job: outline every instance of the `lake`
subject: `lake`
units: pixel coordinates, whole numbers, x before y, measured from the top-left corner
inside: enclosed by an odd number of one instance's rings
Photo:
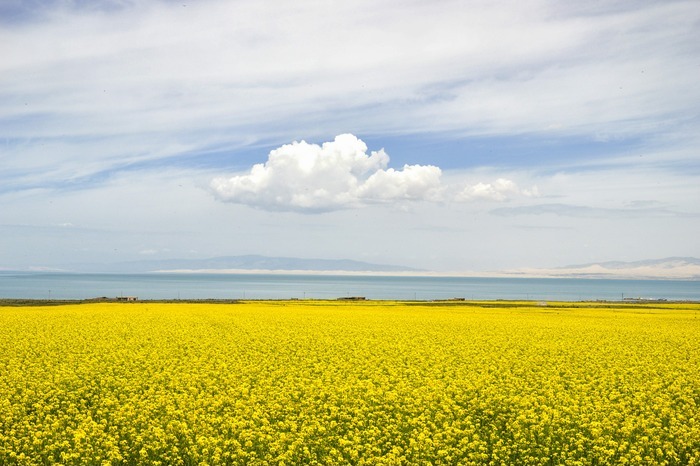
[[[333,299],[342,297],[361,296],[370,299],[425,300],[458,298],[492,300],[554,300],[571,301],[594,300],[620,300],[624,298],[637,298],[700,301],[700,281],[554,278],[480,278],[470,277],[396,276],[299,275],[295,274],[195,274],[181,273],[115,274],[89,274],[21,272],[0,272],[0,298],[55,299],[83,299],[99,297],[136,296],[140,299],[278,299],[303,298]]]

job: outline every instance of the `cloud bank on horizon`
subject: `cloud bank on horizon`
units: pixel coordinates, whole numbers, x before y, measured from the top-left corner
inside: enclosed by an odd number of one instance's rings
[[[700,180],[700,11],[696,0],[594,2],[445,0],[397,3],[385,0],[324,3],[313,0],[289,2],[242,0],[193,2],[118,0],[10,0],[0,3],[0,256],[9,264],[39,265],[77,260],[137,258],[142,250],[154,256],[259,254],[326,258],[359,257],[368,261],[444,269],[534,266],[672,256],[699,256]]]

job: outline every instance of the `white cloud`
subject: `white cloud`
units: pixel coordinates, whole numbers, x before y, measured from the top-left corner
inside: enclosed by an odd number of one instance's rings
[[[267,163],[254,165],[249,173],[228,178],[219,177],[212,180],[211,187],[218,198],[225,201],[249,205],[267,210],[286,210],[316,212],[342,209],[370,203],[405,201],[438,200],[441,192],[441,170],[436,166],[406,165],[402,170],[388,169],[389,157],[383,150],[368,152],[366,144],[351,133],[337,136],[332,142],[325,142],[320,146],[302,141],[284,145],[270,152]]]
[[[267,162],[254,165],[248,173],[227,177],[216,177],[209,185],[219,200],[246,205],[272,211],[324,212],[374,204],[420,201],[439,203],[445,201],[464,203],[483,201],[501,202],[516,199],[540,197],[539,189],[535,184],[530,188],[522,188],[512,179],[501,176],[490,182],[476,181],[475,177],[486,177],[494,174],[482,171],[475,173],[452,173],[447,181],[443,181],[441,168],[433,165],[404,165],[402,169],[388,168],[389,156],[382,150],[368,153],[366,143],[351,134],[341,134],[332,141],[317,145],[302,141],[284,145],[270,152]],[[464,178],[471,178],[473,182],[465,186]],[[405,203],[399,207],[407,208]]]
[[[370,201],[417,200],[439,201],[443,190],[440,182],[441,172],[440,168],[430,165],[426,166],[418,165],[405,165],[401,171],[390,168],[386,170],[378,170],[361,185],[358,190],[358,197]]]
[[[557,2],[550,0],[401,2],[382,0],[273,2],[200,0],[188,3],[97,0],[93,1],[10,2],[27,8],[25,15],[0,17],[0,200],[4,224],[45,226],[32,230],[1,226],[0,256],[20,264],[32,260],[62,261],[133,259],[154,244],[177,251],[197,250],[206,255],[255,253],[335,258],[354,256],[427,268],[456,267],[481,261],[486,266],[586,262],[588,254],[615,259],[671,255],[698,255],[698,165],[700,88],[697,84],[700,10],[696,0],[628,2]],[[361,134],[392,150],[394,169],[385,154],[347,143],[348,153],[324,159],[309,155],[324,148],[299,142],[249,172],[256,147],[274,148],[294,139],[318,140],[342,132]],[[214,183],[217,196],[238,204],[224,204],[202,189],[223,172],[232,174]],[[515,135],[533,150],[510,150],[508,140]],[[337,211],[323,216],[294,215],[294,211]],[[397,163],[401,145],[412,144],[404,161]],[[470,152],[487,138],[481,155]],[[507,201],[508,210],[497,211],[495,203]],[[588,144],[595,139],[613,144]]]
[[[166,170],[159,166],[148,172],[124,172],[91,189],[54,192],[25,192],[2,196],[2,217],[0,227],[0,267],[35,265],[55,266],[83,262],[118,262],[145,258],[138,252],[152,248],[161,251],[156,257],[171,258],[253,254],[333,259],[358,258],[372,262],[402,264],[430,270],[491,270],[522,267],[545,267],[604,260],[632,260],[649,257],[700,256],[700,245],[697,240],[698,216],[672,214],[699,214],[700,185],[692,172],[660,173],[644,168],[619,167],[613,173],[607,169],[555,175],[528,170],[504,172],[500,169],[457,170],[445,169],[441,177],[446,201],[465,186],[506,178],[521,187],[539,185],[543,197],[535,200],[518,195],[506,203],[484,202],[401,202],[399,209],[381,203],[319,215],[300,215],[294,212],[273,212],[218,201],[204,189],[221,170],[208,170],[193,174],[192,169]],[[560,210],[543,211],[539,204],[560,204]],[[71,229],[56,226],[67,221],[75,225]],[[503,206],[520,210],[493,211]]]
[[[698,134],[696,115],[700,91],[696,83],[699,10],[695,1],[663,1],[609,6],[605,1],[592,7],[542,0],[493,2],[475,1],[406,2],[397,9],[394,1],[364,1],[328,4],[311,0],[286,3],[249,1],[223,2],[203,0],[184,6],[175,2],[124,2],[107,13],[100,8],[111,2],[50,2],[30,13],[26,21],[0,29],[0,141],[0,155],[13,172],[6,178],[15,185],[85,176],[131,163],[140,163],[223,147],[235,149],[253,143],[276,144],[302,135],[311,139],[344,130],[371,135],[425,133],[468,135],[539,134],[551,139],[560,136],[648,138],[659,133]]]
[[[481,182],[467,186],[455,196],[455,200],[464,202],[467,201],[483,200],[492,201],[505,201],[516,196],[535,197],[539,197],[539,190],[537,186],[527,189],[520,189],[514,181],[504,178],[500,178],[492,183],[487,183]]]

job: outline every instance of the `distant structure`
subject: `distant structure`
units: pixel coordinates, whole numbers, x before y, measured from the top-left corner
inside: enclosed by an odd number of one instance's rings
[[[366,300],[366,297],[360,296],[350,296],[346,297],[342,297],[336,298],[339,300],[359,301]]]
[[[651,298],[635,297],[637,298],[631,297],[625,297],[624,296],[623,301],[628,302],[664,302],[668,300],[665,298]]]
[[[134,296],[120,296],[116,297],[117,302],[118,301],[137,301],[138,299],[138,297]]]

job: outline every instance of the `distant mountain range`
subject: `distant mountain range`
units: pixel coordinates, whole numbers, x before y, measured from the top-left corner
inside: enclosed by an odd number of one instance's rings
[[[626,262],[620,261],[614,261],[566,266],[569,268],[584,268],[597,265],[609,269],[621,269],[636,268],[651,267],[667,269],[671,269],[680,267],[684,267],[689,265],[700,266],[700,259],[691,257],[671,257],[667,258],[652,260],[646,260]]]
[[[196,272],[239,271],[305,271],[309,272],[316,271],[329,272],[333,271],[354,272],[419,272],[419,270],[407,267],[347,260],[309,259],[282,257],[270,257],[258,255],[216,257],[205,259],[175,259],[130,261],[108,264],[76,264],[70,267],[70,271],[81,272],[97,272],[130,273],[190,271]]]
[[[661,259],[626,262],[616,261],[584,264],[548,269],[525,268],[506,272],[508,276],[567,277],[576,278],[619,278],[642,279],[665,279],[700,280],[700,259],[691,257],[670,257]]]
[[[625,262],[617,261],[591,263],[552,268],[523,268],[488,272],[467,270],[451,272],[438,272],[401,266],[371,263],[353,260],[308,259],[285,257],[271,257],[259,255],[215,257],[206,259],[182,259],[142,260],[104,264],[89,263],[75,264],[59,268],[33,267],[27,270],[41,271],[91,273],[146,273],[151,272],[236,273],[305,273],[378,274],[487,277],[599,278],[622,279],[661,279],[700,280],[700,259],[692,257],[672,257],[660,259]]]

